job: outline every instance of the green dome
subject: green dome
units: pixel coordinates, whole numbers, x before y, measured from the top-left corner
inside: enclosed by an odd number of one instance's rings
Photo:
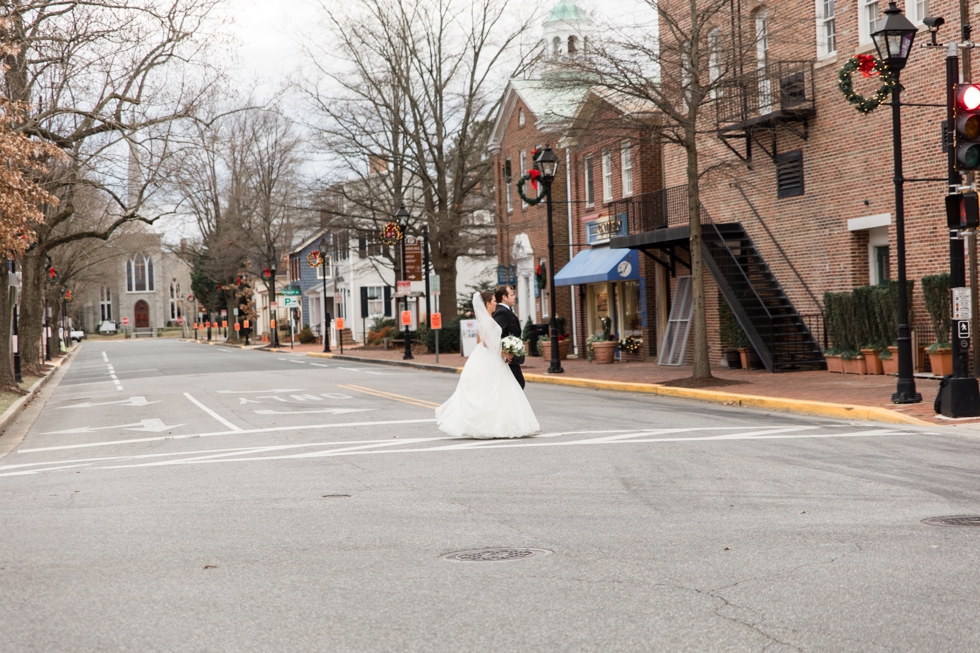
[[[553,22],[587,19],[588,17],[585,11],[573,2],[568,0],[561,0],[551,11],[546,23]]]

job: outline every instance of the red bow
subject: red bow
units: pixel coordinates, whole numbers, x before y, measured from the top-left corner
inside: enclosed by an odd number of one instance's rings
[[[532,186],[533,189],[537,190],[538,186],[537,183],[537,179],[541,173],[537,169],[533,169],[529,171],[529,175]]]
[[[876,76],[880,74],[875,68],[876,63],[873,55],[867,54],[860,54],[855,57],[859,60],[858,69],[865,78]]]

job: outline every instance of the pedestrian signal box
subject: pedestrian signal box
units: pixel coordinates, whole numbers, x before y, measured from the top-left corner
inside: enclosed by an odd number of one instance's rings
[[[946,201],[947,224],[950,229],[976,229],[980,224],[980,201],[976,192],[968,192],[968,193],[948,195]]]
[[[957,84],[956,99],[954,106],[956,169],[960,171],[968,171],[980,169],[980,85],[970,84]]]

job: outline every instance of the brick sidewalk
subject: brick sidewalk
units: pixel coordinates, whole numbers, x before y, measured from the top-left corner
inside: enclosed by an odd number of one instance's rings
[[[933,404],[938,388],[938,378],[916,378],[916,388],[924,396],[920,404],[900,405],[892,404],[890,398],[895,389],[897,379],[893,376],[848,375],[819,371],[786,372],[774,374],[761,370],[731,370],[721,366],[711,369],[716,377],[746,382],[741,385],[704,389],[758,396],[879,407],[909,415],[939,425],[973,424],[980,426],[980,419],[956,421],[937,419],[933,411]],[[564,376],[605,381],[654,384],[691,376],[691,366],[671,367],[658,365],[654,362],[630,363],[617,362],[610,365],[601,365],[577,359],[563,360]],[[402,361],[403,350],[356,349],[345,349],[345,355],[396,361]],[[526,374],[545,374],[551,361],[538,357],[529,357],[523,368]],[[441,354],[439,364],[448,367],[462,367],[466,360],[457,353]],[[416,354],[413,362],[435,366],[435,354]],[[323,347],[313,347],[309,351],[321,352]],[[339,349],[333,349],[332,353],[339,356]]]

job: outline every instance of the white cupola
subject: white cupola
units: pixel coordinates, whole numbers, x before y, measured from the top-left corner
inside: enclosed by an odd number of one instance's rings
[[[552,10],[543,24],[543,44],[545,60],[556,61],[567,58],[576,58],[582,56],[587,49],[594,29],[594,23],[584,10],[571,0],[561,0]]]

